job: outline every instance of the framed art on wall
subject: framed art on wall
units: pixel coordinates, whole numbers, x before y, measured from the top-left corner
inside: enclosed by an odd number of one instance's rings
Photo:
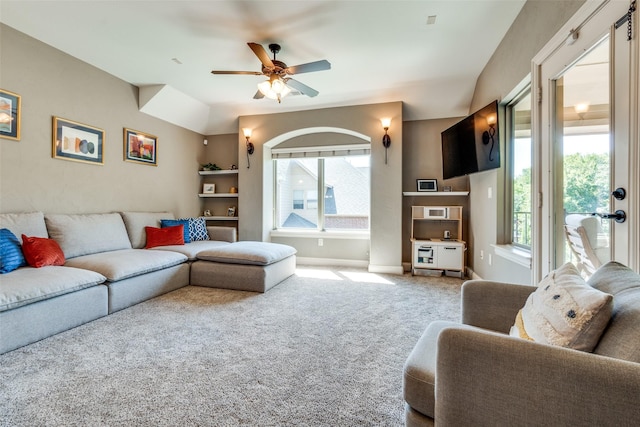
[[[127,161],[146,164],[148,165],[157,166],[157,147],[158,141],[156,136],[130,129],[124,128],[124,160]]]
[[[14,93],[1,89],[0,90],[0,137],[15,140],[20,140],[21,116],[21,97]]]
[[[105,136],[105,131],[101,129],[91,126],[53,116],[52,157],[62,159],[103,165],[103,147]]]

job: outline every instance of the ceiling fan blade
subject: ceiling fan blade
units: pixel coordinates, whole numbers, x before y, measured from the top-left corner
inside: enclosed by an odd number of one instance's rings
[[[286,70],[287,74],[298,74],[318,71],[327,70],[331,69],[331,64],[326,60],[317,61],[298,65],[289,67]]]
[[[218,70],[214,70],[210,72],[215,75],[263,75],[263,73],[261,72],[247,71],[228,71]]]
[[[310,96],[308,97],[313,97],[318,96],[319,92],[312,88],[296,80],[290,78],[285,81],[287,85],[294,89],[295,89],[305,95]]]
[[[255,94],[253,98],[254,99],[260,99],[264,98],[264,95],[259,89]]]
[[[270,68],[274,68],[274,65],[272,61],[263,46],[259,44],[253,42],[249,42],[248,45],[254,53],[260,60],[265,67]]]

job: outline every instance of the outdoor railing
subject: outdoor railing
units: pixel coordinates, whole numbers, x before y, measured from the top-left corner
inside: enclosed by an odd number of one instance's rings
[[[514,212],[513,222],[514,220],[513,229],[513,243],[516,244],[528,247],[531,247],[531,212]]]

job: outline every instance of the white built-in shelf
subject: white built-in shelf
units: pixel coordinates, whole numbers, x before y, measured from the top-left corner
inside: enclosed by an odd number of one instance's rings
[[[468,196],[469,192],[470,191],[451,191],[447,192],[403,192],[403,196]]]
[[[238,193],[214,193],[208,194],[210,193],[203,194],[205,193],[201,193],[197,195],[201,198],[236,198],[238,197]]]
[[[228,216],[207,216],[203,218],[208,221],[238,221],[238,217],[236,216],[232,217]]]
[[[197,172],[201,175],[215,175],[234,174],[238,174],[238,170],[236,169],[232,169],[228,170],[224,170],[204,171],[199,171]]]

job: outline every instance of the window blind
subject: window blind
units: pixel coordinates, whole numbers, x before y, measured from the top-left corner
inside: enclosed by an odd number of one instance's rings
[[[271,151],[273,159],[306,158],[317,158],[336,157],[355,156],[370,155],[371,149],[371,144],[354,144],[352,145],[320,146],[308,147],[273,148]]]

